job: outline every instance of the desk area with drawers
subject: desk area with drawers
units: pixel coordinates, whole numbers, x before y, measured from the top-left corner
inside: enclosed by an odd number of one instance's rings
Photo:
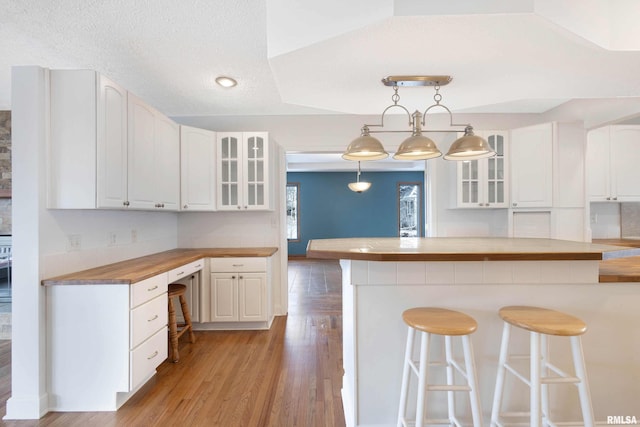
[[[179,282],[197,274],[202,279],[195,281],[197,287],[191,290],[191,302],[199,317],[193,329],[269,329],[273,316],[270,295],[270,257],[276,252],[276,248],[214,248],[210,249],[177,249],[44,280],[41,284],[46,287],[48,388],[51,411],[115,411],[156,374],[156,369],[167,357],[167,290],[170,283]]]

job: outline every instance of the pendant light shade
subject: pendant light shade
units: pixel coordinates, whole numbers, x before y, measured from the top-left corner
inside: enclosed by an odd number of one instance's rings
[[[495,151],[490,147],[487,141],[473,133],[473,128],[470,126],[466,126],[464,136],[458,139],[451,145],[450,149],[444,157],[444,159],[451,160],[473,160],[496,156]]]
[[[358,181],[360,182],[356,182],[350,183],[348,185],[349,189],[355,192],[359,193],[363,192],[367,190],[371,187],[371,183],[370,182]]]
[[[361,193],[368,190],[371,186],[371,182],[360,181],[361,170],[360,167],[360,161],[358,161],[357,177],[356,182],[353,182],[348,184],[348,188],[352,191],[359,193]]]
[[[399,160],[423,160],[440,157],[442,154],[436,145],[434,141],[418,132],[402,142],[397,151],[392,158]]]
[[[361,136],[352,141],[347,148],[346,152],[341,157],[347,160],[361,161],[380,160],[388,158],[388,152],[386,152],[381,142],[377,139],[369,135],[369,129],[365,125],[362,129]]]

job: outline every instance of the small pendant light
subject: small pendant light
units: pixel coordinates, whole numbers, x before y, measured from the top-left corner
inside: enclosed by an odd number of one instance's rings
[[[358,161],[357,179],[356,182],[349,183],[348,185],[349,189],[355,192],[360,193],[361,193],[368,190],[371,186],[371,182],[360,181],[361,170],[360,169],[360,161]]]

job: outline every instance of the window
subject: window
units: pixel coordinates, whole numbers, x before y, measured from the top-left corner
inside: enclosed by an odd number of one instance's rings
[[[399,237],[422,237],[422,231],[421,222],[422,214],[422,186],[420,182],[414,183],[398,183],[398,211]]]
[[[286,190],[286,201],[287,223],[287,237],[288,241],[300,241],[299,209],[299,195],[300,183],[287,183]]]

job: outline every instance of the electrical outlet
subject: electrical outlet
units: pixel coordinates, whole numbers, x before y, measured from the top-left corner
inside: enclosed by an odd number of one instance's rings
[[[81,248],[81,235],[79,234],[71,234],[69,235],[68,236],[68,251],[79,251]]]
[[[132,229],[131,232],[131,243],[136,243],[138,238],[138,234],[136,229]]]
[[[108,235],[108,246],[115,246],[117,242],[117,234],[114,232],[109,232]]]

